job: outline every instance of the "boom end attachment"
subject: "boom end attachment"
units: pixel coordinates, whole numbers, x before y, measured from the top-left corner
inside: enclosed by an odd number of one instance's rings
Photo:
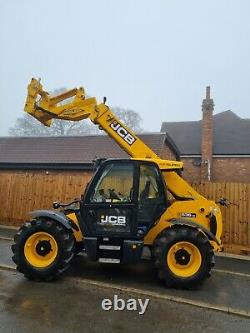
[[[40,80],[32,79],[28,86],[28,92],[24,108],[24,111],[31,115],[39,121],[46,126],[50,126],[53,119],[57,119],[73,121],[77,121],[82,120],[88,118],[95,108],[97,103],[95,98],[85,98],[85,91],[81,86],[79,89],[75,88],[64,92],[56,96],[50,96],[50,94],[44,90]]]

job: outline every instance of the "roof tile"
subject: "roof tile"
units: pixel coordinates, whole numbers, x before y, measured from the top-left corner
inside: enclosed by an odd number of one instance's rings
[[[0,163],[89,163],[98,158],[127,158],[128,156],[118,145],[118,144],[106,135],[87,135],[89,136],[45,137],[4,137],[0,138]],[[165,133],[153,133],[151,134],[145,134],[137,135],[160,156],[166,137]]]
[[[242,119],[231,111],[225,111],[213,116],[213,128],[214,132],[213,143],[213,154],[218,155],[230,155],[228,154],[237,155],[241,155],[250,154],[250,119]],[[201,129],[202,121],[192,121],[188,122],[162,122],[161,132],[167,132],[176,144],[180,151],[181,155],[201,155]]]

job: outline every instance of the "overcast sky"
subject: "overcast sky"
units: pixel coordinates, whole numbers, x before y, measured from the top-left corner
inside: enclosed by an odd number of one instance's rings
[[[22,117],[27,85],[31,77],[41,77],[44,87],[50,91],[61,87],[72,88],[76,86],[84,86],[88,95],[96,96],[101,102],[103,96],[107,96],[108,105],[133,109],[139,113],[143,119],[143,127],[148,131],[160,131],[161,121],[197,120],[201,118],[201,103],[205,93],[205,86],[210,84],[215,104],[215,113],[230,109],[243,118],[250,118],[250,1],[246,0],[196,0],[174,0],[170,1],[164,0],[98,0],[45,0],[41,1],[23,0],[0,0],[0,135],[7,135],[9,127],[13,125],[17,117]]]

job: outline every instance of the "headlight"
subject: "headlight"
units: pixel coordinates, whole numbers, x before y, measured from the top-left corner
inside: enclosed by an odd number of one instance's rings
[[[215,207],[210,207],[210,211],[211,215],[216,215],[219,211],[219,209]]]

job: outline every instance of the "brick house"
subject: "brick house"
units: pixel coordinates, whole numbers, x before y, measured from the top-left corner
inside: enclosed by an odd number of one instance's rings
[[[180,151],[180,155],[181,159],[184,163],[184,177],[190,181],[203,181],[201,180],[240,182],[250,182],[250,119],[242,119],[233,112],[229,110],[213,115],[214,105],[213,99],[210,96],[210,87],[206,87],[206,97],[202,103],[202,120],[198,121],[174,122],[162,122],[161,132],[167,132],[173,139]]]

